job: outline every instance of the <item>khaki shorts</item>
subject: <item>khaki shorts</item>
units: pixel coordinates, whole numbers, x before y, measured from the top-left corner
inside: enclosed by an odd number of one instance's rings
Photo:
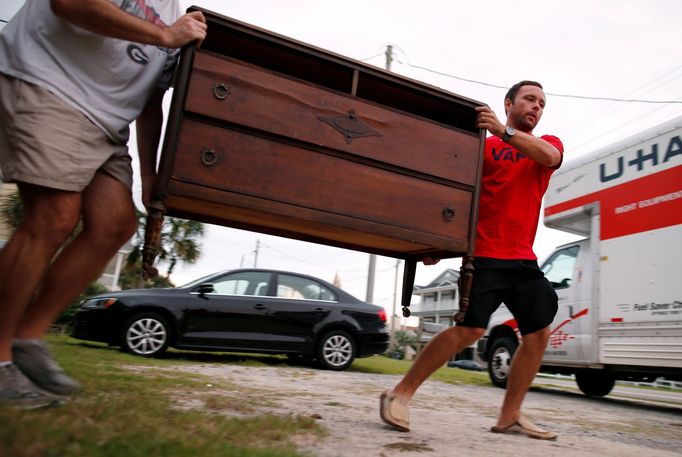
[[[4,182],[23,182],[68,191],[83,191],[91,181],[97,171],[104,171],[132,189],[132,173],[131,158],[125,145],[113,143],[102,130],[89,120],[85,115],[42,87],[5,75],[0,73],[0,166]]]

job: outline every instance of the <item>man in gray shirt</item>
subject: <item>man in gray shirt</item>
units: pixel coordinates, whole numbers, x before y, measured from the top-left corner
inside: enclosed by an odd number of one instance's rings
[[[177,57],[177,48],[194,40],[202,41],[206,33],[205,19],[199,11],[181,16],[177,0],[29,0],[0,33],[0,165],[5,181],[17,183],[24,206],[24,219],[0,253],[0,401],[19,407],[39,407],[54,403],[61,396],[72,395],[81,386],[63,372],[44,345],[43,336],[56,317],[103,271],[110,259],[138,228],[132,196],[132,169],[127,147],[130,124],[135,120],[143,188],[143,201],[148,204],[155,174],[157,149],[162,125],[161,103]],[[80,219],[83,229],[68,241]]]

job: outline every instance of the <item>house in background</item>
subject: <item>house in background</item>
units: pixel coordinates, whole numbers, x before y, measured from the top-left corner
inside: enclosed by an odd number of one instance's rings
[[[110,260],[101,276],[97,281],[111,291],[117,291],[121,290],[119,284],[120,273],[121,273],[125,260],[132,250],[132,244],[130,239],[125,245],[121,247],[115,256]]]
[[[16,190],[16,186],[11,184],[7,184],[2,182],[1,175],[0,178],[0,203],[1,205],[6,196],[11,194]],[[0,219],[0,248],[2,248],[11,235],[11,229]]]
[[[419,302],[415,304],[411,304],[411,311],[413,316],[419,317],[420,322],[440,324],[446,327],[451,326],[453,322],[452,318],[455,312],[459,309],[458,305],[459,297],[457,282],[459,277],[459,272],[453,269],[447,269],[437,277],[430,283],[424,286],[416,285],[413,290],[413,295],[420,297]]]
[[[416,285],[413,290],[413,295],[419,296],[419,302],[410,305],[411,315],[419,318],[418,331],[421,345],[429,341],[431,337],[441,330],[453,325],[453,316],[459,309],[459,291],[458,287],[459,271],[452,269],[447,269],[425,286]],[[473,344],[454,356],[452,360],[472,360],[482,363],[475,350],[477,344]]]
[[[132,244],[130,239],[109,262],[102,275],[97,281],[111,291],[115,291],[120,290],[118,283],[121,271],[124,263],[128,255],[132,250]],[[0,178],[0,206],[7,196],[15,192],[17,188],[16,185],[5,183]],[[9,227],[0,220],[0,250],[2,248],[11,235],[12,231]]]

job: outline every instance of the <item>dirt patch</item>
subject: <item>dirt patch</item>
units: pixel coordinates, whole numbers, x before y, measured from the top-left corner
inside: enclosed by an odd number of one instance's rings
[[[557,442],[543,442],[522,437],[491,434],[488,429],[494,424],[504,391],[493,387],[452,385],[436,381],[427,381],[414,397],[411,412],[411,432],[405,433],[397,432],[384,425],[378,414],[378,394],[394,385],[400,377],[349,372],[334,372],[294,367],[252,367],[207,364],[198,366],[179,365],[163,369],[204,375],[211,378],[210,384],[195,395],[183,395],[177,406],[184,408],[206,408],[224,415],[237,416],[267,413],[313,417],[329,431],[325,437],[314,440],[302,440],[298,444],[300,450],[321,457],[463,456],[490,457],[612,456],[655,457],[682,455],[682,412],[678,409],[645,406],[603,399],[592,399],[573,393],[536,390],[530,391],[524,404],[524,413],[539,425],[560,433]]]

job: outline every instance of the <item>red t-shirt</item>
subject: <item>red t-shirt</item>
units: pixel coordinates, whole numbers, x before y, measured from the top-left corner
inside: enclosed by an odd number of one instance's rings
[[[479,208],[475,256],[504,259],[537,260],[532,248],[537,229],[542,199],[554,169],[549,168],[529,158],[494,135],[486,140]],[[557,136],[545,135],[541,138],[554,146],[563,154],[563,145]]]

